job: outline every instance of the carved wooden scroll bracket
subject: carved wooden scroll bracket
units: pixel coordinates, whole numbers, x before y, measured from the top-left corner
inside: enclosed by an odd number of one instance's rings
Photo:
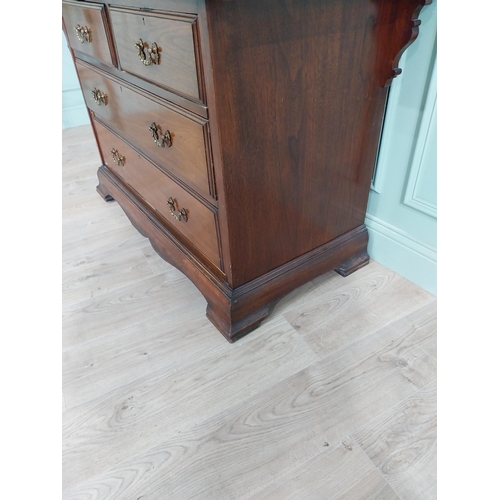
[[[381,50],[384,63],[378,68],[386,68],[380,76],[380,85],[387,87],[391,85],[393,79],[402,73],[402,69],[399,66],[400,59],[405,50],[414,42],[418,35],[421,22],[418,17],[423,7],[432,3],[432,0],[411,0],[405,3],[401,2],[395,3],[396,7],[390,11],[382,9],[379,9],[387,13],[384,19],[377,20],[377,28],[383,26],[385,23],[394,24],[394,30],[380,29],[377,38],[385,49]],[[396,12],[396,8],[405,10],[402,16],[400,12]],[[387,2],[387,0],[373,0],[377,3]]]

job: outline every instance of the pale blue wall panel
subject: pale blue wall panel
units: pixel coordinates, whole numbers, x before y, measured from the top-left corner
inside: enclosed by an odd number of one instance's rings
[[[62,127],[63,129],[90,123],[88,114],[83,97],[74,65],[64,34],[62,36]]]
[[[404,203],[437,219],[437,103],[436,95],[434,91],[434,103],[429,105],[430,113],[430,117],[424,117],[416,141],[417,143],[413,157],[414,161],[410,167],[410,172],[405,195]]]
[[[419,37],[408,49],[401,60],[402,74],[394,80],[390,92],[373,187],[369,199],[366,222],[369,233],[369,253],[372,258],[435,294],[437,290],[436,276],[437,258],[436,130],[437,114],[436,61],[436,2],[423,9],[420,15],[421,23]]]

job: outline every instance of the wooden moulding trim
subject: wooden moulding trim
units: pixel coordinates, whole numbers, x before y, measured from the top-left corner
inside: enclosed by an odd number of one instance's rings
[[[199,28],[199,24],[197,16],[192,23],[192,31],[194,48],[196,69],[197,73],[198,87],[199,96],[202,103],[206,105],[207,101],[207,98],[205,82],[203,67],[203,62],[201,53],[201,49]]]
[[[394,79],[395,78],[402,73],[402,69],[398,66],[401,58],[403,54],[411,44],[415,41],[418,36],[419,32],[419,26],[421,25],[421,21],[418,17],[423,7],[431,4],[434,0],[421,0],[421,4],[417,6],[417,7],[413,13],[411,20],[412,25],[411,30],[411,34],[409,39],[407,43],[402,47],[393,60],[392,65],[392,76],[385,82],[385,87],[389,87]]]
[[[162,85],[158,82],[150,81],[151,84],[174,94],[178,94],[182,98],[202,105],[206,105],[206,97],[203,74],[200,57],[199,44],[198,23],[196,14],[177,12],[160,11],[149,9],[125,8],[121,6],[108,5],[109,12],[113,12],[137,15],[141,14],[149,18],[168,19],[174,21],[187,23],[191,25],[192,31],[192,35],[198,86],[198,99],[191,95],[184,94],[178,89],[168,87]],[[125,74],[129,74],[145,81],[149,81],[143,76],[137,75],[122,68],[120,63],[120,68]],[[109,24],[111,25],[111,19]]]
[[[311,280],[327,272],[336,270],[355,260],[355,265],[349,269],[349,273],[367,264],[369,260],[366,250],[368,239],[366,227],[362,225],[331,242],[283,266],[235,290],[229,303],[208,299],[207,316],[229,341],[233,342],[259,326],[262,321],[272,310],[275,304],[289,293]]]
[[[115,135],[119,140],[123,142],[153,165],[165,175],[188,193],[214,214],[218,214],[218,209],[216,201],[207,199],[207,197],[198,193],[192,186],[181,179],[168,167],[163,166],[137,147],[127,139],[121,136],[120,132],[115,130],[111,125],[105,122],[99,117],[93,115],[93,120],[103,127],[105,128]]]
[[[231,263],[231,254],[229,240],[226,204],[224,189],[224,177],[220,145],[219,127],[213,73],[213,67],[211,42],[208,30],[208,24],[205,1],[200,0],[197,21],[199,42],[198,47],[205,88],[207,107],[207,116],[209,120],[209,127],[207,127],[208,145],[211,149],[207,153],[210,157],[212,166],[213,188],[219,211],[217,216],[219,224],[218,229],[219,241],[221,252],[221,260],[228,283],[233,283]]]
[[[151,83],[132,74],[121,71],[117,68],[106,65],[100,61],[84,53],[75,51],[78,60],[88,64],[94,71],[98,68],[107,78],[113,77],[122,84],[125,83],[134,88],[160,99],[163,105],[169,107],[182,114],[186,110],[190,112],[190,116],[197,116],[206,120],[208,117],[208,111],[207,106],[199,101],[193,101],[185,97]]]
[[[139,8],[135,7],[125,8],[121,6],[112,5],[108,4],[109,11],[123,12],[133,14],[137,14],[141,13],[149,17],[165,18],[175,20],[181,22],[193,23],[196,19],[196,14],[178,12],[174,11],[159,11],[148,8],[148,9]]]
[[[187,260],[192,264],[214,285],[224,294],[229,301],[240,298],[273,282],[277,282],[286,275],[294,274],[298,269],[305,268],[312,261],[320,260],[334,254],[337,249],[348,245],[354,241],[360,241],[365,248],[369,239],[365,224],[359,226],[339,237],[243,285],[233,290],[224,280],[221,273],[217,273],[195,257],[189,249],[172,233],[161,222],[146,204],[125,189],[120,181],[105,165],[99,169],[99,174],[109,182],[139,210],[159,232],[163,234],[178,250],[182,252]],[[169,260],[168,256],[162,255],[163,258],[176,267],[176,263]],[[332,270],[338,266],[338,262],[331,266]],[[142,235],[150,237],[138,228]],[[128,216],[129,211],[122,207]],[[113,198],[115,193],[110,193]],[[102,188],[98,192],[103,193]]]
[[[183,14],[190,15],[195,15],[200,11],[200,6],[205,0],[142,0],[140,10],[145,11],[143,12],[154,11],[175,15]],[[132,9],[137,9],[138,0],[120,0],[119,5],[121,7],[128,7]],[[118,2],[110,2],[114,5],[118,4]],[[107,2],[107,6],[111,3]]]
[[[271,281],[279,279],[281,276],[291,272],[298,268],[305,267],[311,261],[318,259],[324,254],[329,254],[334,252],[337,247],[341,247],[357,237],[367,234],[367,230],[364,224],[335,239],[303,255],[298,257],[279,267],[235,289],[234,288],[233,298],[237,298],[252,291],[253,289],[262,287]]]
[[[170,231],[147,204],[135,196],[120,180],[113,172],[104,165],[98,169],[99,184],[96,189],[105,200],[115,199],[119,204],[139,232],[150,240],[152,246],[162,258],[185,274],[199,290],[207,301],[207,317],[217,328],[229,342],[233,342],[258,327],[279,300],[298,287],[326,272],[335,270],[356,256],[365,255],[368,238],[367,228],[362,225],[334,240],[236,289],[232,289],[227,283],[225,275],[212,264],[193,254],[186,243]]]
[[[114,68],[118,69],[118,57],[111,28],[111,24],[109,16],[108,7],[104,6],[101,13],[102,18],[105,32],[107,39],[108,45],[111,55],[111,57]]]
[[[202,126],[208,123],[207,119],[196,114],[185,108],[178,106],[170,101],[166,101],[156,94],[138,86],[128,81],[116,76],[115,74],[107,71],[104,71],[98,66],[82,60],[78,57],[78,65],[88,69],[106,79],[110,80],[118,85],[122,85],[140,95],[152,101],[161,106],[171,110],[184,117]]]
[[[225,296],[230,296],[230,289],[223,279],[222,271],[218,273],[193,255],[191,250],[186,247],[159,219],[152,209],[126,189],[116,175],[103,164],[98,171],[99,181],[104,180],[106,184],[110,184],[115,188],[110,194],[112,198],[119,202],[120,195],[124,196],[127,202],[133,204],[136,210],[153,225],[155,231],[163,236],[183,254],[183,259],[185,259],[197,268],[209,281],[223,292]],[[120,203],[119,204],[139,232],[150,240],[152,245],[162,258],[177,268],[182,271],[186,271],[185,267],[177,264],[176,260],[171,260],[168,255],[165,255],[151,240],[153,236],[136,225],[134,218],[134,214]],[[108,194],[104,188],[99,184],[96,189],[101,196]],[[198,284],[193,278],[193,282],[196,286]],[[118,190],[118,195],[115,199],[116,194],[115,190]]]

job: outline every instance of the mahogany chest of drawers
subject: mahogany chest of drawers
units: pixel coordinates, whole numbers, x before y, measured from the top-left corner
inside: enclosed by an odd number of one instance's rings
[[[108,201],[116,199],[136,228],[150,240],[157,253],[191,279],[207,300],[207,316],[230,342],[256,328],[278,300],[293,289],[333,268],[345,276],[368,262],[365,214],[390,81],[400,72],[397,65],[403,50],[418,36],[418,12],[429,0],[119,0],[115,3],[62,0],[63,26],[71,49],[101,155],[97,191]]]

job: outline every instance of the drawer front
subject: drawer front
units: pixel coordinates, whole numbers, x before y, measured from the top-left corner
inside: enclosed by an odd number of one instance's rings
[[[104,163],[112,170],[141,196],[144,201],[165,218],[170,227],[183,236],[200,252],[219,268],[220,264],[216,226],[215,209],[211,210],[193,197],[121,139],[98,122],[94,121],[95,129]],[[172,214],[171,208],[174,213],[181,220],[176,220]],[[169,205],[169,198],[173,200],[174,206]],[[185,210],[185,216],[181,215],[181,209]]]
[[[85,65],[76,63],[87,105],[99,118],[115,130],[157,164],[169,171],[178,179],[192,187],[195,191],[213,203],[212,190],[209,180],[209,150],[207,130],[208,122],[200,118],[191,119],[172,110],[124,85],[108,78]],[[96,90],[102,93],[104,101],[98,104],[94,98]],[[150,129],[155,123],[158,135],[157,144]],[[167,135],[167,130],[171,138],[170,147],[168,140],[161,141],[161,136]]]
[[[117,49],[117,55],[121,69],[163,87],[197,100],[203,100],[200,94],[195,49],[195,16],[179,16],[140,12],[122,9],[110,8],[110,17]]]
[[[62,12],[68,36],[69,43],[73,50],[84,53],[109,65],[113,65],[112,49],[110,47],[110,39],[108,35],[109,30],[103,4],[72,2],[65,1],[62,5]]]

